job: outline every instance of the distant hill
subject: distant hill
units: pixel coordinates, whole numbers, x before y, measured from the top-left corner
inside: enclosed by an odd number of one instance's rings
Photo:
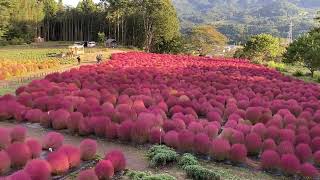
[[[250,35],[262,33],[269,33],[281,37],[287,37],[291,20],[294,26],[293,31],[294,38],[307,31],[315,25],[313,19],[315,17],[317,10],[320,10],[320,0],[172,0],[178,12],[183,30],[186,31],[194,25],[197,24],[212,24],[216,26],[220,32],[228,36],[231,42],[235,42],[244,41]]]

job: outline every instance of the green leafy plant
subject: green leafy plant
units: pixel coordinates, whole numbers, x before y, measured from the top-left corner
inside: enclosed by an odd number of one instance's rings
[[[293,76],[299,77],[304,76],[304,73],[300,70],[296,70],[293,74]]]
[[[176,180],[176,178],[168,174],[153,174],[150,172],[134,171],[128,171],[126,174],[126,176],[128,176],[130,180]]]
[[[191,154],[187,153],[186,153],[179,159],[178,163],[179,167],[182,167],[180,168],[184,169],[188,166],[193,165],[199,165],[199,163],[196,157]]]
[[[198,165],[190,165],[185,167],[185,170],[188,176],[189,177],[195,180],[220,180],[220,176],[218,175],[214,172],[213,171],[206,168],[202,167]]]
[[[164,145],[155,145],[148,150],[147,155],[147,156],[150,160],[151,167],[152,166],[156,166],[165,165],[169,163],[176,162],[178,157],[178,155],[173,149],[168,147]]]
[[[284,63],[280,63],[273,61],[269,61],[267,64],[268,67],[276,69],[277,71],[284,72],[286,71],[285,64]]]

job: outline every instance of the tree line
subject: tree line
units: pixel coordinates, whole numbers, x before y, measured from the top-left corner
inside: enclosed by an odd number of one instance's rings
[[[0,0],[0,40],[2,44],[9,43],[16,44],[14,43],[30,42],[36,37],[43,37],[47,41],[96,41],[100,38],[102,34],[107,38],[115,39],[121,44],[127,46],[134,46],[145,49],[146,51],[159,52],[165,52],[172,49],[177,45],[177,41],[181,37],[179,21],[175,9],[170,0],[101,0],[97,5],[91,0],[81,0],[75,8],[64,6],[62,0],[57,1],[55,0]]]

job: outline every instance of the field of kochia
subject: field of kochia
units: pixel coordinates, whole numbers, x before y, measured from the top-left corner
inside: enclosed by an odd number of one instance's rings
[[[316,84],[304,82],[284,75],[274,70],[239,59],[214,59],[202,57],[163,55],[133,52],[114,54],[110,61],[97,65],[82,66],[78,69],[72,69],[67,72],[51,74],[40,80],[34,80],[29,84],[16,89],[16,96],[8,95],[0,97],[0,120],[6,120],[13,119],[19,122],[27,121],[33,123],[40,123],[43,127],[52,128],[56,130],[68,129],[72,133],[84,136],[95,135],[101,137],[140,144],[157,144],[161,143],[174,148],[180,152],[188,152],[208,157],[213,161],[229,161],[235,164],[244,164],[255,161],[259,168],[271,172],[280,172],[288,176],[299,176],[313,178],[319,178],[318,166],[320,166],[320,87]],[[0,147],[4,146],[0,137]]]

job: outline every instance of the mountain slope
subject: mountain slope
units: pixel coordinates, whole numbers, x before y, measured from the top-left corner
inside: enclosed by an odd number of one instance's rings
[[[196,24],[213,24],[223,33],[228,36],[231,42],[235,42],[244,41],[250,35],[262,33],[269,33],[281,37],[287,37],[289,29],[290,22],[293,22],[294,26],[293,33],[295,37],[309,30],[314,25],[313,17],[314,19],[317,9],[320,9],[320,0],[172,0],[177,10],[183,29],[186,30]]]

